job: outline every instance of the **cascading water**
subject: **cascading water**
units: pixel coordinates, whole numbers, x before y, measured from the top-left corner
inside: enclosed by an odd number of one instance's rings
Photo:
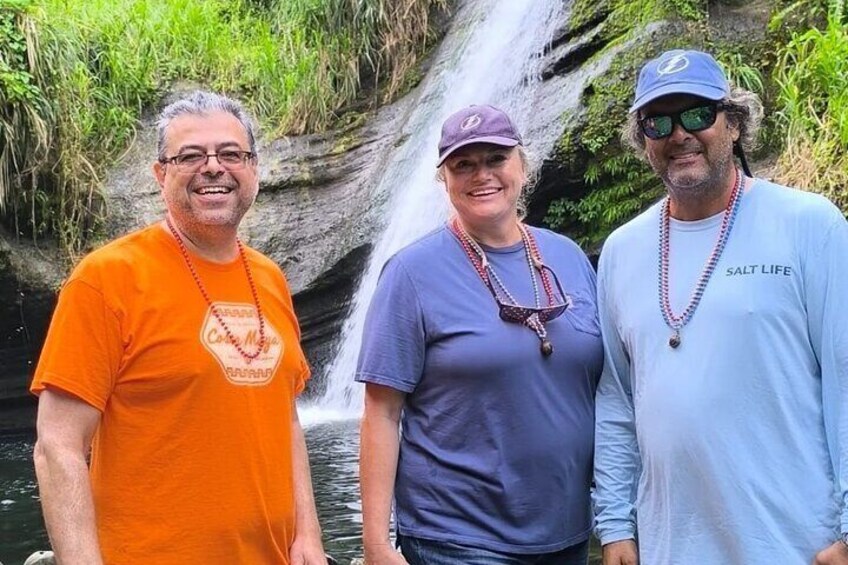
[[[436,149],[442,121],[453,112],[467,105],[489,103],[504,109],[516,123],[531,151],[543,156],[550,148],[551,138],[543,142],[528,138],[524,127],[534,110],[527,101],[532,99],[533,90],[539,83],[539,64],[543,50],[550,41],[564,3],[560,0],[478,0],[464,3],[454,17],[453,30],[440,47],[435,64],[418,90],[418,99],[405,124],[404,143],[387,156],[387,165],[379,183],[377,194],[390,194],[385,210],[386,227],[375,246],[354,298],[351,314],[343,327],[340,349],[327,371],[327,392],[313,405],[300,408],[301,419],[306,423],[358,417],[361,411],[364,386],[353,381],[367,309],[383,265],[398,250],[436,227],[445,220],[449,208],[444,188],[435,178]]]

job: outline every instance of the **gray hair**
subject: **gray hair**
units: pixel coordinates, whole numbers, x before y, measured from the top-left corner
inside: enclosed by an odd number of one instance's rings
[[[163,108],[158,118],[157,125],[158,145],[157,149],[160,160],[165,158],[166,132],[172,120],[183,115],[202,115],[218,111],[228,113],[235,117],[244,127],[249,141],[249,149],[252,153],[256,153],[256,146],[253,121],[241,104],[237,101],[212,92],[197,90]]]
[[[737,127],[740,133],[739,140],[743,150],[747,152],[751,151],[754,147],[757,135],[764,116],[763,105],[758,95],[745,89],[732,86],[730,95],[721,101],[730,124]],[[622,128],[621,137],[622,144],[631,148],[639,159],[646,160],[645,150],[646,144],[644,135],[638,123],[639,111],[628,114],[626,122]]]
[[[538,172],[531,164],[533,157],[522,144],[516,146],[525,174],[525,182],[523,183],[519,197],[517,201],[517,211],[519,219],[522,220],[527,216],[527,201],[532,190],[535,186],[539,176]],[[436,179],[445,184],[445,170],[446,166],[444,162],[437,168]]]

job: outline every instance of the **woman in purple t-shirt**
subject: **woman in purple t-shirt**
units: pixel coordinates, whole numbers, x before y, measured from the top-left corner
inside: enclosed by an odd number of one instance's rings
[[[595,388],[602,366],[602,351],[595,299],[595,275],[583,252],[566,237],[521,223],[521,196],[528,179],[526,158],[520,137],[508,115],[492,106],[470,106],[452,115],[443,123],[438,165],[455,213],[447,223],[399,252],[384,267],[366,322],[356,379],[366,383],[365,413],[362,424],[360,470],[363,506],[365,555],[368,565],[409,563],[413,565],[500,564],[572,565],[586,563],[591,522],[589,491],[591,478]],[[394,498],[400,554],[391,546],[388,527]]]

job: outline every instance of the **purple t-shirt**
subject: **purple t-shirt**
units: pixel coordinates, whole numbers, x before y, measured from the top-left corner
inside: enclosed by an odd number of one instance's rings
[[[385,265],[368,313],[355,380],[388,386],[406,393],[402,416],[402,433],[395,492],[395,511],[400,534],[514,553],[530,554],[556,551],[587,539],[592,525],[589,492],[592,468],[595,388],[602,368],[602,347],[596,309],[594,271],[582,251],[571,240],[546,230],[532,228],[544,262],[554,271],[573,303],[566,313],[546,325],[555,352],[543,358],[538,337],[527,326],[501,321],[496,304],[454,235],[443,226],[402,250]],[[498,276],[520,305],[534,305],[530,273],[522,242],[506,248],[483,248]],[[546,296],[537,275],[541,303],[546,306]]]

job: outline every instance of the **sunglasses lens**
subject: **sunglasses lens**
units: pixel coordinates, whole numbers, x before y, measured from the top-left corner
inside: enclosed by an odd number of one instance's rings
[[[671,135],[675,122],[679,122],[687,132],[698,132],[709,128],[715,123],[718,109],[715,104],[711,104],[687,109],[677,114],[653,116],[642,119],[639,123],[646,137],[655,140],[661,139]]]
[[[567,302],[561,305],[539,309],[505,304],[501,303],[499,309],[499,315],[501,319],[508,322],[521,324],[526,323],[529,318],[535,314],[539,317],[540,321],[547,322],[561,316],[568,306]]]
[[[712,105],[708,105],[691,108],[680,113],[680,122],[687,131],[692,132],[704,130],[712,126],[715,122],[717,114],[716,107]]]
[[[644,133],[648,138],[656,140],[671,135],[673,124],[671,116],[654,116],[652,117],[644,118],[640,123]]]
[[[546,308],[539,311],[539,317],[542,322],[547,322],[556,318],[563,314],[567,308],[567,304],[562,304],[562,305]]]
[[[499,303],[499,315],[502,320],[509,322],[522,324],[535,312],[531,309],[524,307]]]

